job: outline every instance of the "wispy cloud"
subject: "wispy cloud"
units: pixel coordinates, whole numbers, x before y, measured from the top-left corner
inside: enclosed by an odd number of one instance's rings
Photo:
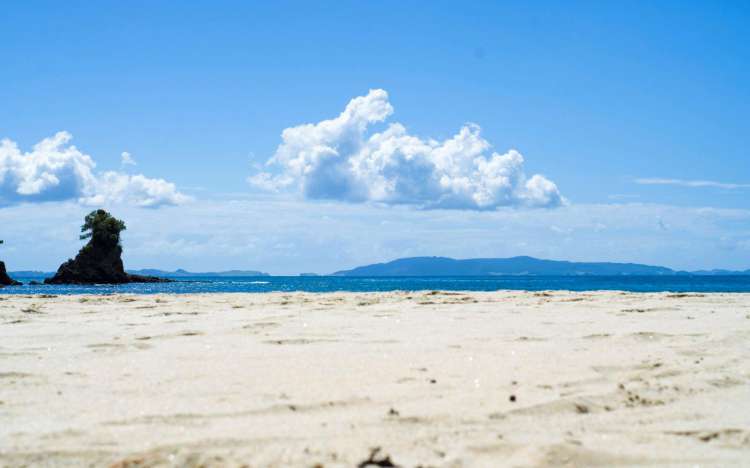
[[[133,166],[137,165],[136,161],[135,160],[130,153],[125,151],[121,153],[121,165],[124,166],[129,165]]]
[[[285,129],[282,134],[282,142],[267,166],[276,172],[259,172],[248,179],[252,185],[266,190],[295,189],[308,199],[324,199],[354,202],[375,202],[390,205],[413,205],[431,209],[441,208],[483,210],[493,210],[503,206],[522,207],[557,207],[565,203],[554,182],[539,174],[527,177],[524,171],[524,156],[512,149],[503,154],[492,151],[491,144],[481,136],[479,125],[466,123],[452,138],[441,141],[413,136],[401,123],[390,123],[382,132],[372,133],[371,127],[386,120],[394,111],[385,90],[376,89],[363,96],[353,98],[337,118]]]
[[[728,183],[706,180],[689,180],[679,179],[657,178],[640,178],[635,180],[636,184],[647,185],[667,185],[687,187],[698,188],[709,187],[714,188],[729,189],[729,190],[750,188],[750,184]]]
[[[640,198],[640,195],[636,194],[610,194],[612,195],[608,195],[608,199],[615,200],[623,200],[636,199]]]

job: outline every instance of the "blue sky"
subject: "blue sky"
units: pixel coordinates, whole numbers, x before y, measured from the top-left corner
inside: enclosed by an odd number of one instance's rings
[[[130,226],[124,237],[127,266],[195,269],[256,268],[276,273],[323,272],[409,255],[502,256],[527,254],[561,259],[634,261],[683,268],[750,268],[750,167],[747,163],[750,90],[750,5],[746,2],[448,2],[270,2],[255,4],[248,2],[65,2],[27,2],[5,4],[0,15],[0,136],[14,144],[0,151],[0,238],[7,240],[0,253],[12,269],[53,269],[79,247],[75,231],[84,213],[99,204],[122,216]],[[338,117],[354,98],[368,98],[373,110],[339,123],[334,136],[321,123]],[[487,146],[476,152],[452,144],[468,122],[478,126],[463,142]],[[35,152],[33,146],[46,138],[53,143]],[[401,134],[379,138],[398,124]],[[336,152],[337,163],[327,152],[316,153],[321,146]],[[512,161],[508,151],[516,150],[524,162]],[[395,145],[397,155],[381,156]],[[122,163],[125,151],[135,164]],[[486,166],[472,165],[478,156]]]

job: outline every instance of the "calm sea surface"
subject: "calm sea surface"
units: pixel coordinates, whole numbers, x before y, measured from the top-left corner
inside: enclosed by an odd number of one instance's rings
[[[368,292],[402,290],[412,291],[427,290],[491,291],[498,290],[568,290],[577,291],[600,290],[619,290],[637,292],[750,292],[750,276],[506,276],[472,277],[298,277],[273,276],[269,277],[210,277],[182,278],[172,283],[82,286],[33,286],[29,285],[0,288],[0,294],[102,294],[121,293],[144,294],[170,293],[177,294],[206,293],[228,293],[243,292],[256,293],[278,291],[332,292],[337,291]],[[40,282],[42,278],[18,278],[25,283],[35,279]]]

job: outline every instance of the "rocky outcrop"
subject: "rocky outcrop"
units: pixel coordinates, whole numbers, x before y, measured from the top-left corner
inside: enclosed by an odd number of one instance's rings
[[[22,283],[14,280],[8,276],[4,262],[0,261],[0,287],[7,286],[21,285]]]
[[[120,284],[140,282],[170,282],[170,280],[150,276],[132,275],[125,272],[122,260],[122,249],[119,236],[120,232],[125,229],[125,224],[114,218],[103,210],[97,210],[88,215],[81,231],[87,233],[80,237],[91,239],[79,252],[75,259],[71,259],[61,265],[53,277],[45,279],[45,284]]]
[[[118,244],[108,249],[102,246],[94,246],[90,241],[79,253],[75,259],[71,259],[61,265],[53,277],[45,279],[45,284],[121,284],[139,282],[143,283],[150,282],[170,282],[170,280],[150,276],[132,275],[125,272],[121,257],[122,249]]]

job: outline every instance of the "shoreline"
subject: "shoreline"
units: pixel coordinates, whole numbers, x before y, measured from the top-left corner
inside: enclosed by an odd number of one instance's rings
[[[617,289],[596,289],[584,290],[562,289],[540,289],[536,290],[514,289],[481,290],[425,289],[398,289],[383,291],[318,291],[298,290],[224,291],[166,292],[161,291],[149,292],[108,291],[99,293],[77,292],[68,293],[59,291],[41,292],[28,292],[15,290],[7,291],[17,286],[0,287],[0,297],[5,299],[38,297],[43,298],[64,298],[129,296],[144,297],[167,296],[165,297],[211,296],[230,295],[234,296],[293,295],[305,294],[312,295],[323,295],[346,294],[358,295],[369,294],[373,295],[390,294],[402,295],[407,294],[461,294],[465,295],[480,294],[573,294],[594,295],[598,294],[670,296],[674,298],[729,295],[750,296],[750,291],[690,291],[674,290],[652,291],[633,291]],[[98,285],[93,287],[111,288],[111,285]]]
[[[69,295],[0,295],[0,465],[78,466],[82,465],[145,466],[356,466],[368,460],[389,460],[399,466],[547,466],[551,465],[626,466],[742,465],[750,456],[750,347],[750,295],[743,293],[658,293],[541,291],[338,292]]]

